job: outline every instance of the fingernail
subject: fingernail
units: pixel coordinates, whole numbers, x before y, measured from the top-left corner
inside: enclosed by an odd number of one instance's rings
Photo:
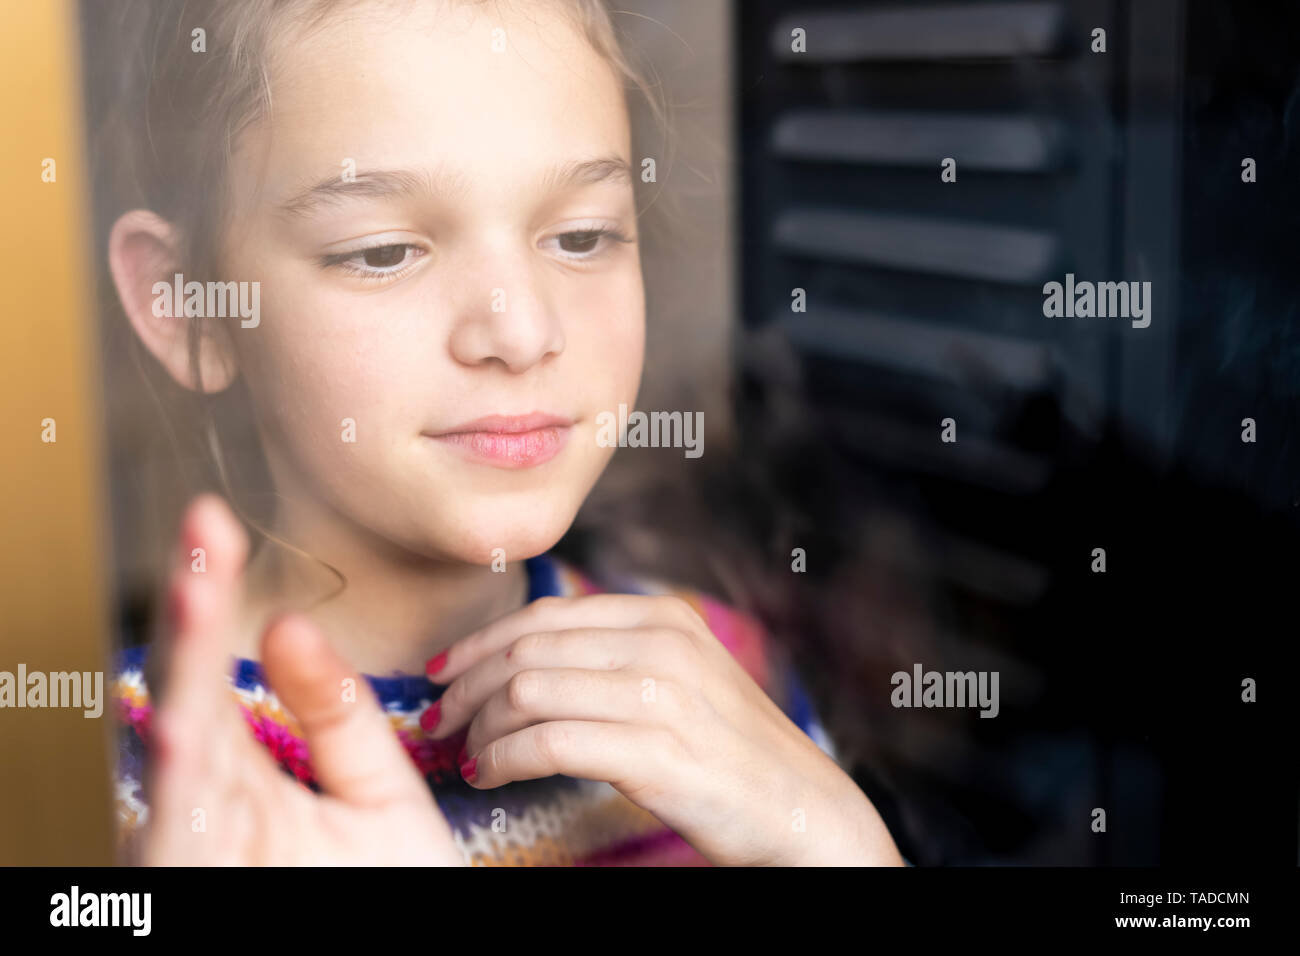
[[[441,701],[435,701],[421,714],[420,721],[420,726],[426,731],[431,731],[436,728],[440,720],[441,714],[440,709],[441,705]]]
[[[433,675],[439,672],[445,666],[447,659],[447,652],[445,651],[440,653],[429,661],[426,666],[426,670],[429,675]]]
[[[477,758],[471,758],[460,765],[460,771],[466,782],[471,783],[475,780],[477,776],[476,770]]]

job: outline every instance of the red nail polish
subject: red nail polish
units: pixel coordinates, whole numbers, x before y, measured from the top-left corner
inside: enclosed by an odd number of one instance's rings
[[[441,713],[441,701],[435,701],[421,714],[420,721],[420,726],[426,731],[431,731],[435,729],[440,721]]]
[[[477,775],[476,769],[477,759],[471,758],[461,764],[460,771],[466,782],[471,783],[476,779]]]
[[[433,675],[439,672],[445,665],[447,661],[447,652],[445,651],[438,654],[427,663],[426,670],[429,675]]]

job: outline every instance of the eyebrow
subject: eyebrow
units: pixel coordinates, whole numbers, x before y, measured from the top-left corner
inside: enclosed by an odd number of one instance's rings
[[[442,167],[419,169],[378,169],[358,172],[352,180],[346,180],[338,175],[322,180],[278,205],[279,212],[294,218],[308,216],[323,206],[353,199],[400,198],[418,195],[452,197],[468,189],[468,179],[461,173]],[[627,161],[613,155],[585,160],[576,160],[554,166],[543,175],[537,184],[544,193],[602,184],[633,184],[632,169]]]
[[[631,185],[633,181],[631,168],[628,162],[616,156],[608,156],[594,159],[573,161],[553,167],[541,180],[540,186],[543,191],[559,191],[563,189],[602,184]]]

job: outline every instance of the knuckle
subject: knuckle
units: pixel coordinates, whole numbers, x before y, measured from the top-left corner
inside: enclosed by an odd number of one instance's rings
[[[666,618],[675,622],[689,633],[700,624],[700,617],[687,601],[680,596],[675,594],[660,596],[662,612]]]
[[[530,606],[530,611],[531,617],[536,618],[551,613],[562,604],[562,598],[554,595],[549,595],[536,599]]]
[[[545,765],[552,766],[563,763],[572,749],[572,734],[569,728],[562,724],[553,722],[539,725],[536,737],[536,745],[539,756]]]
[[[506,690],[507,701],[510,707],[516,711],[525,712],[532,707],[540,692],[542,678],[540,672],[529,670],[524,670],[516,673],[508,680]]]
[[[682,655],[689,660],[698,652],[698,646],[689,633],[681,629],[665,628],[658,632],[663,641],[678,654]]]
[[[682,616],[685,606],[681,598],[675,594],[662,594],[655,597],[656,608],[661,614],[672,619],[678,619]]]
[[[463,680],[455,680],[447,687],[442,696],[442,711],[444,715],[450,711],[459,712],[465,708],[467,703],[467,696],[469,691],[467,683]]]
[[[330,733],[348,725],[358,716],[367,712],[356,707],[345,704],[333,694],[316,702],[300,716],[300,721],[304,720],[309,721],[314,731],[318,733]]]
[[[664,649],[670,661],[683,673],[688,673],[698,669],[703,651],[697,640],[686,630],[674,628],[661,628],[656,631],[655,639]]]
[[[510,650],[510,659],[519,666],[524,666],[533,661],[537,660],[547,640],[546,636],[538,631],[518,637],[513,643]]]

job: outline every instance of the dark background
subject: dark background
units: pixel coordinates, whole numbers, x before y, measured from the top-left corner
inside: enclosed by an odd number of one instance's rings
[[[741,297],[741,452],[782,505],[765,519],[770,540],[808,550],[807,600],[788,614],[807,617],[799,667],[828,708],[828,723],[909,858],[919,864],[1296,864],[1298,844],[1294,593],[1300,568],[1300,357],[1294,235],[1300,216],[1300,6],[1232,2],[816,3],[744,0],[736,8]],[[919,662],[928,670],[999,669],[1002,713],[990,721],[971,710],[893,710],[888,675]],[[1041,284],[1069,273],[1090,281],[1151,280],[1152,325],[1134,330],[1127,319],[1045,319]],[[957,158],[957,183],[940,183],[940,158]],[[957,419],[957,444],[938,441],[943,417]],[[790,29],[807,30],[807,54],[790,53]],[[1090,51],[1092,28],[1107,29],[1107,52]],[[1241,702],[1244,677],[1258,681],[1258,703]],[[1242,158],[1257,160],[1257,183],[1241,182]],[[1241,442],[1242,418],[1257,420],[1257,443]],[[1091,572],[1092,548],[1106,548],[1107,572]],[[807,313],[790,311],[793,288],[806,289]],[[1107,810],[1106,833],[1091,831],[1094,807]]]

